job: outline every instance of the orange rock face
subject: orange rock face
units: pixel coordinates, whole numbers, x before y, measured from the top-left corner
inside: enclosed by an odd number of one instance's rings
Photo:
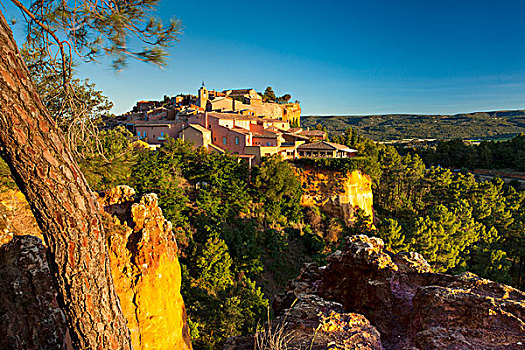
[[[187,325],[184,302],[180,293],[181,281],[181,273],[177,255],[178,249],[172,230],[171,223],[164,218],[155,194],[144,195],[139,202],[134,202],[134,190],[122,185],[104,194],[99,201],[108,213],[113,214],[113,218],[120,230],[111,230],[108,239],[111,264],[115,287],[120,299],[123,312],[127,319],[132,338],[132,344],[135,349],[192,349]],[[131,226],[119,224],[120,222],[133,222]]]
[[[134,349],[192,349],[187,325],[184,302],[180,293],[181,273],[177,255],[178,250],[170,222],[164,219],[155,194],[148,194],[137,200],[133,188],[120,186],[101,195],[98,201],[107,213],[104,217],[113,278],[122,310],[128,322]],[[4,320],[9,324],[16,325],[5,329],[7,333],[0,332],[6,340],[15,335],[19,344],[32,344],[30,348],[62,348],[67,331],[61,317],[62,313],[54,299],[55,291],[45,256],[45,248],[38,239],[30,236],[42,237],[27,203],[19,191],[12,191],[0,197],[0,226],[0,245],[4,250],[0,249],[0,272],[9,274],[0,283],[0,290],[5,291],[5,302],[0,309],[9,310],[9,315],[22,315],[20,320]],[[22,298],[19,292],[14,292],[9,278],[34,274],[35,263],[25,264],[34,270],[25,271],[25,265],[16,261],[24,258],[27,254],[18,259],[19,245],[41,259],[38,269],[38,288],[26,288]],[[19,235],[31,235],[18,238]],[[8,260],[17,262],[8,264]],[[15,257],[8,259],[2,256]],[[32,315],[31,319],[24,315]],[[49,328],[55,329],[50,333]]]
[[[6,244],[12,239],[14,235],[28,235],[35,236],[43,240],[41,232],[26,200],[23,194],[19,190],[6,189],[0,193],[0,245]]]
[[[371,185],[371,178],[357,170],[346,174],[329,170],[309,168],[297,168],[296,172],[299,177],[303,187],[304,193],[301,201],[303,206],[317,206],[323,211],[331,215],[344,219],[347,224],[353,220],[355,211],[360,207],[368,216],[373,217],[373,197]]]

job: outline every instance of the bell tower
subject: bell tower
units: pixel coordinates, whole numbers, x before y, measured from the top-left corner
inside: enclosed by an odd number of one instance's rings
[[[206,89],[204,81],[203,80],[201,87],[198,91],[198,96],[197,105],[202,108],[206,108],[206,105],[209,97],[208,94],[208,90]]]

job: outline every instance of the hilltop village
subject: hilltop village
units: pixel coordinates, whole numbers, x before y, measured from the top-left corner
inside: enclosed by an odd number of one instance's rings
[[[212,152],[236,154],[250,165],[260,163],[262,157],[279,154],[285,159],[294,159],[300,157],[333,158],[356,157],[357,151],[346,146],[327,141],[326,131],[305,129],[300,127],[301,108],[298,102],[288,103],[289,96],[283,101],[278,98],[270,100],[253,89],[226,90],[221,92],[207,89],[203,83],[196,96],[190,94],[171,97],[165,96],[164,101],[139,101],[132,111],[118,117],[119,123],[124,125],[133,134],[136,139],[147,143],[149,147],[154,148],[166,141],[168,137],[191,142],[197,147],[203,147]]]

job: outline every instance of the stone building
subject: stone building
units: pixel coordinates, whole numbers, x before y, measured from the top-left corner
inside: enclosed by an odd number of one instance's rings
[[[357,150],[349,148],[347,146],[326,141],[322,141],[318,142],[314,142],[302,144],[297,147],[297,151],[298,157],[325,158],[344,158],[355,157],[357,154]]]

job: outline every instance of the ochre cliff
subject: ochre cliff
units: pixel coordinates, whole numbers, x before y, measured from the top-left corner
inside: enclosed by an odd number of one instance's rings
[[[0,245],[7,243],[12,239],[14,235],[28,235],[35,236],[43,240],[40,230],[24,196],[19,190],[9,189],[2,189],[0,192]]]
[[[180,293],[181,273],[177,256],[178,250],[169,222],[165,220],[158,205],[156,195],[150,194],[137,198],[132,188],[120,186],[99,196],[99,202],[108,214],[104,215],[112,271],[115,287],[132,336],[132,344],[135,349],[191,349],[184,304]],[[15,193],[3,198],[1,223],[3,230],[0,234],[0,241],[7,243],[0,247],[0,276],[0,289],[6,297],[0,308],[6,312],[0,319],[0,339],[17,339],[20,348],[51,349],[61,349],[67,338],[62,314],[54,298],[55,293],[45,257],[45,248],[37,237],[17,235],[30,233],[40,237],[39,230],[28,224],[28,232],[24,231],[22,225],[10,214],[18,213],[25,223],[32,223],[34,219],[22,198]],[[30,282],[36,279],[38,286],[34,287]],[[20,289],[20,281],[29,287]]]
[[[132,338],[132,343],[135,349],[191,349],[191,345],[184,304],[180,291],[181,285],[181,272],[177,254],[178,250],[170,222],[163,217],[162,211],[158,206],[158,200],[156,194],[148,194],[141,197],[139,201],[135,201],[135,194],[132,188],[125,186],[120,186],[101,195],[98,201],[111,216],[118,229],[109,229],[110,236],[108,240],[111,266],[115,287],[121,303],[122,310],[127,319]]]
[[[329,334],[332,348],[413,350],[452,349],[525,349],[525,293],[505,285],[483,279],[471,273],[466,273],[456,276],[434,273],[422,256],[416,253],[402,253],[394,254],[386,250],[381,239],[364,236],[352,236],[343,250],[335,253],[328,258],[326,266],[320,267],[313,263],[308,265],[298,278],[289,282],[286,292],[275,298],[274,309],[277,315],[300,315],[299,321],[294,317],[287,320],[287,332],[303,334],[305,320],[317,318],[309,327],[311,338],[315,342],[314,334],[328,322],[325,315],[329,312],[333,322],[338,323],[342,316],[346,319],[356,319],[358,314],[363,317],[360,322],[347,323],[346,333],[352,336],[353,342],[340,338],[337,332]],[[299,349],[301,345],[292,341],[288,349]],[[374,329],[381,334],[380,340],[375,334]]]
[[[355,211],[360,207],[369,216],[373,218],[373,199],[371,178],[357,170],[350,173],[345,173],[317,168],[309,167],[297,167],[296,173],[301,181],[304,193],[301,201],[303,206],[317,206],[323,211],[331,215],[344,219],[348,225],[353,219]]]

